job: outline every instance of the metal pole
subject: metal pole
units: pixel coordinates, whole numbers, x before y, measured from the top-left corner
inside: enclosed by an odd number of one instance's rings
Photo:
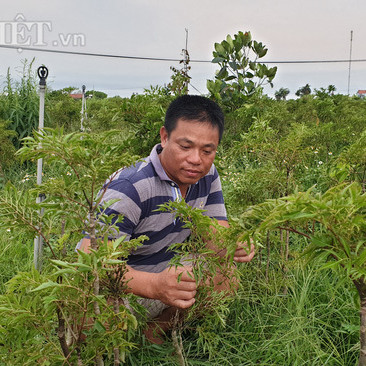
[[[39,111],[39,125],[38,130],[42,131],[44,127],[44,107],[46,84],[46,79],[48,75],[48,69],[44,66],[38,67],[37,73],[40,79],[39,86],[39,94],[40,98]],[[41,264],[43,244],[43,238],[38,235],[34,241],[34,265],[37,270],[41,271]],[[37,162],[37,185],[42,185],[42,180],[43,160],[41,157]],[[44,194],[39,194],[36,200],[36,203],[39,204],[45,199]],[[40,211],[40,222],[43,214],[43,208]]]
[[[84,132],[84,120],[86,112],[86,106],[85,93],[86,87],[84,84],[82,87],[82,102],[81,119],[81,132]]]
[[[350,84],[351,68],[352,52],[352,47],[353,35],[353,31],[351,30],[350,46],[350,50],[349,65],[348,82],[348,90],[347,94],[349,97]]]

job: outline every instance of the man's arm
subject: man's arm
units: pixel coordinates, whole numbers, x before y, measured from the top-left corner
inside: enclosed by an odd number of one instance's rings
[[[159,273],[153,273],[135,270],[131,266],[127,266],[128,271],[123,279],[128,282],[128,291],[136,295],[141,297],[160,300],[167,305],[183,309],[192,306],[195,301],[194,297],[196,293],[197,287],[193,276],[191,267],[182,267],[177,269],[173,268],[168,268]],[[90,239],[84,238],[79,249],[87,253],[90,252]],[[177,280],[181,274],[180,281]]]

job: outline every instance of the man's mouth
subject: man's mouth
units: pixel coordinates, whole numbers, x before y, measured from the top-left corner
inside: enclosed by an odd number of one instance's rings
[[[200,175],[201,173],[200,171],[188,169],[185,169],[186,174],[190,177],[196,177]]]

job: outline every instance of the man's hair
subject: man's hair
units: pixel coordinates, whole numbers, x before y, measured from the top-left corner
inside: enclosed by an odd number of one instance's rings
[[[167,109],[164,126],[169,136],[172,131],[176,128],[177,121],[180,119],[188,121],[196,121],[210,123],[213,127],[217,127],[219,131],[219,141],[221,141],[224,128],[224,115],[220,107],[213,101],[205,97],[197,95],[183,95],[174,100]]]

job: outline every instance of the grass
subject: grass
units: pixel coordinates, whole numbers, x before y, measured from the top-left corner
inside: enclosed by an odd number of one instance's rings
[[[266,282],[264,276],[264,268],[259,267],[257,261],[240,266],[242,277],[240,289],[232,303],[225,327],[211,326],[200,321],[190,330],[183,333],[183,342],[187,365],[233,366],[238,365],[268,365],[295,366],[310,365],[349,366],[357,364],[358,350],[358,331],[359,323],[357,298],[352,284],[346,281],[340,273],[327,270],[319,270],[321,263],[314,262],[307,266],[299,260],[290,264],[287,278],[288,294],[284,294],[284,281],[276,263],[272,263],[270,270],[270,280]],[[13,240],[11,232],[3,231],[0,234],[0,248],[2,255],[0,261],[0,294],[4,291],[4,283],[19,271],[29,270],[32,266],[32,243],[23,243],[20,237]],[[170,366],[178,364],[174,354],[173,345],[169,339],[163,346],[151,345],[141,338],[135,351],[126,356],[126,365],[137,366]]]
[[[0,294],[4,293],[6,282],[12,278],[17,273],[21,271],[26,271],[30,270],[33,264],[33,244],[19,236],[14,238],[17,234],[7,230],[0,230],[0,250],[1,254],[0,261]]]
[[[279,254],[273,249],[267,282],[265,278],[265,255],[259,264],[259,254],[251,264],[240,264],[241,285],[230,307],[230,312],[226,320],[226,327],[199,321],[183,334],[183,342],[187,365],[227,366],[238,365],[270,365],[293,366],[312,365],[347,366],[356,365],[358,356],[359,307],[357,294],[353,286],[340,272],[320,269],[323,263],[318,259],[307,265],[302,259],[292,260],[287,264],[288,270],[285,278],[280,266]],[[19,271],[28,271],[33,265],[33,243],[14,232],[3,229],[0,233],[0,295],[5,289],[5,283]],[[171,366],[177,364],[171,340],[161,346],[151,345],[139,337],[136,350],[126,356],[126,365],[157,366]],[[292,242],[291,248],[304,244]],[[297,258],[296,252],[290,257]]]
[[[349,366],[357,364],[358,354],[358,329],[359,325],[358,306],[352,284],[345,281],[339,273],[318,270],[319,262],[305,267],[302,263],[298,262],[289,270],[287,295],[283,293],[282,281],[265,282],[262,272],[255,263],[242,266],[243,281],[235,299],[231,306],[231,311],[225,328],[205,329],[205,342],[200,335],[200,322],[195,330],[185,333],[183,342],[188,365],[232,366],[237,365],[278,365],[285,366],[316,365]],[[172,344],[168,341],[164,346],[145,345],[128,357],[127,365],[173,365],[177,364],[172,355]],[[272,268],[272,276],[278,275],[276,268]]]

